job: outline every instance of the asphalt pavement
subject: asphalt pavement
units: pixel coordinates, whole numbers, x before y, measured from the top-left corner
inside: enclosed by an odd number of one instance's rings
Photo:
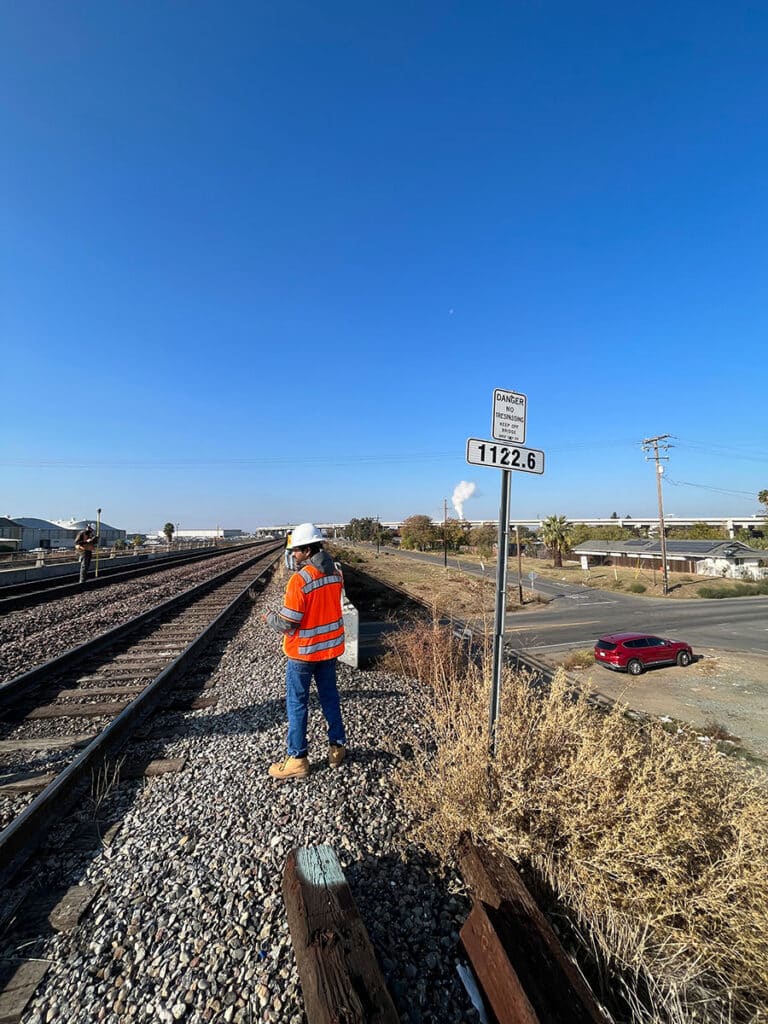
[[[693,646],[701,646],[768,655],[768,596],[694,600],[651,598],[589,588],[583,585],[538,577],[532,582],[524,572],[522,583],[526,592],[532,588],[550,602],[546,605],[532,604],[521,610],[507,614],[505,624],[505,642],[516,648],[530,652],[592,646],[597,637],[613,632],[635,631],[686,640]],[[484,575],[495,582],[496,576],[496,560],[479,565],[450,555],[447,566],[475,575]],[[441,565],[444,556],[427,553],[387,549],[398,555]],[[508,592],[518,587],[518,576],[510,564],[507,583]]]

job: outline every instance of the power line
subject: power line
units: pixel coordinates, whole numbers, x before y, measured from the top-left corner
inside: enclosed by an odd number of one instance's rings
[[[675,486],[688,486],[711,491],[725,494],[729,494],[752,497],[756,497],[755,492],[721,488],[687,481],[675,481],[668,476],[664,479],[666,483]]]

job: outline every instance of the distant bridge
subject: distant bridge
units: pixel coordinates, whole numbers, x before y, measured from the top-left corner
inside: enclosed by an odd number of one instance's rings
[[[757,514],[744,516],[727,515],[723,516],[694,516],[690,517],[664,516],[665,529],[703,524],[724,528],[732,538],[736,530],[741,528],[763,530],[768,526],[764,515]],[[659,517],[637,516],[639,517],[595,518],[566,517],[570,523],[586,525],[590,527],[611,526],[659,529]],[[285,535],[293,529],[296,524],[280,524],[276,525],[257,527],[253,532],[258,534],[269,533],[279,536]],[[316,524],[331,538],[338,536],[350,522],[341,523],[323,522]],[[547,516],[543,518],[532,518],[510,519],[510,526],[524,526],[536,530],[540,529]],[[485,525],[497,525],[498,520],[468,520],[461,520],[473,527]],[[397,530],[402,526],[403,520],[395,521],[383,521],[379,522],[384,529]],[[442,520],[431,520],[436,527],[442,525]]]

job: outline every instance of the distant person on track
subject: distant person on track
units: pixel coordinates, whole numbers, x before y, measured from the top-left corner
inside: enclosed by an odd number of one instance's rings
[[[78,558],[80,565],[80,573],[79,582],[82,584],[86,582],[88,571],[92,557],[93,551],[98,541],[91,525],[87,524],[84,530],[80,531],[75,538],[75,549],[78,553]]]
[[[345,648],[342,606],[343,579],[331,557],[324,549],[322,532],[310,522],[296,526],[290,538],[289,549],[298,567],[288,580],[280,612],[270,611],[262,617],[264,621],[283,636],[282,647],[287,657],[286,674],[286,701],[288,724],[286,760],[270,765],[269,775],[278,780],[305,778],[310,772],[307,742],[308,701],[311,682],[314,677],[320,702],[328,727],[328,762],[331,767],[339,767],[344,759],[346,739],[341,713],[336,677],[336,661]]]
[[[284,556],[285,566],[289,571],[296,571],[297,565],[291,550],[292,537],[292,533],[288,532],[286,539],[286,548]]]

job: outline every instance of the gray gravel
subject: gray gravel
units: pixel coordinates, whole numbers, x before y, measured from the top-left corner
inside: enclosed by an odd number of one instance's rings
[[[92,591],[85,587],[82,593],[75,594],[41,605],[7,613],[0,621],[0,684],[54,657],[125,622],[142,612],[254,556],[254,551],[228,553],[209,561],[169,569],[139,579],[117,583]]]
[[[200,712],[165,714],[144,746],[156,757],[190,757],[182,773],[116,786],[98,813],[122,822],[114,843],[89,854],[65,852],[42,863],[37,875],[43,887],[54,879],[97,885],[98,895],[79,928],[20,951],[51,960],[51,968],[22,1023],[157,1021],[301,1022],[306,1019],[280,890],[284,858],[294,846],[327,842],[337,851],[403,1022],[443,1024],[478,1020],[457,977],[458,931],[469,910],[459,878],[445,873],[407,840],[408,818],[391,779],[401,752],[401,723],[413,719],[410,684],[387,674],[340,667],[340,689],[351,754],[340,770],[326,766],[327,741],[319,705],[313,697],[310,712],[310,777],[305,781],[279,785],[265,774],[270,763],[284,755],[283,661],[278,640],[257,618],[267,602],[278,604],[283,586],[275,580],[230,641],[211,651],[194,671],[206,676],[210,664],[218,686],[219,704]]]

